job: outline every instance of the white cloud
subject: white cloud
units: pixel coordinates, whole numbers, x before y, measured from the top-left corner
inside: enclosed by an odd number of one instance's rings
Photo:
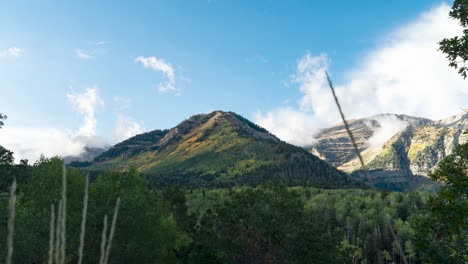
[[[462,34],[462,28],[448,16],[450,8],[447,4],[442,4],[422,14],[412,22],[402,26],[391,32],[381,41],[375,49],[367,53],[354,68],[348,71],[346,81],[342,84],[336,85],[336,92],[347,118],[365,117],[381,113],[398,113],[425,117],[433,119],[440,119],[460,112],[460,108],[468,105],[468,91],[466,81],[452,68],[448,67],[448,62],[445,57],[438,49],[438,41],[446,37]],[[323,72],[329,68],[330,60],[327,55],[312,56],[308,53],[298,61],[296,72],[292,77],[292,81],[298,84],[302,97],[295,109],[289,109],[288,116],[282,115],[283,107],[265,114],[258,113],[255,119],[258,123],[276,134],[281,138],[279,132],[285,130],[284,126],[290,125],[289,119],[296,118],[303,120],[301,128],[290,129],[292,134],[283,139],[295,144],[304,145],[314,143],[307,133],[302,132],[309,129],[313,130],[339,121],[339,116]]]
[[[67,129],[36,127],[27,127],[5,126],[0,131],[1,145],[13,151],[16,161],[23,159],[27,159],[31,161],[36,161],[42,154],[48,157],[56,155],[63,157],[70,156],[77,156],[84,152],[86,146],[95,147],[103,147],[108,145],[106,141],[96,135],[96,127],[97,121],[95,115],[96,110],[104,104],[98,95],[97,88],[89,88],[83,93],[78,93],[68,94],[67,97],[71,104],[74,110],[84,116],[83,122],[77,132]]]
[[[375,130],[371,138],[368,139],[367,143],[371,146],[381,146],[385,144],[388,140],[396,134],[404,129],[408,126],[408,122],[399,119],[395,116],[380,116],[374,119],[379,123],[380,127]],[[369,127],[373,127],[370,124]]]
[[[120,142],[136,135],[144,132],[142,125],[135,121],[130,117],[119,113],[117,116],[117,120],[115,126],[114,133],[113,138],[114,136],[114,142]]]
[[[23,127],[5,126],[4,128],[0,129],[1,145],[13,151],[15,159],[17,162],[21,159],[27,159],[31,161],[36,161],[40,156],[42,154],[48,157],[56,155],[63,156],[78,155],[84,151],[85,143],[75,139],[71,132],[59,129],[49,128],[39,128]]]
[[[27,159],[32,162],[36,162],[42,154],[46,157],[58,156],[62,157],[73,156],[78,156],[84,152],[86,146],[93,147],[105,147],[109,145],[105,140],[97,136],[91,137],[82,137],[77,135],[71,130],[65,129],[38,127],[29,127],[5,126],[0,131],[1,145],[14,152],[15,162],[18,162],[22,159]]]
[[[159,59],[156,57],[144,57],[140,56],[135,59],[135,63],[136,62],[142,63],[145,68],[149,68],[157,72],[161,72],[167,80],[165,83],[160,83],[158,87],[159,92],[163,93],[168,92],[174,92],[178,95],[180,95],[180,91],[176,88],[175,84],[176,82],[176,78],[175,71],[171,64],[166,62],[164,59]]]
[[[134,119],[126,114],[122,113],[123,111],[128,109],[131,107],[132,103],[131,99],[123,97],[118,96],[114,96],[113,100],[117,105],[117,116],[115,126],[114,128],[113,141],[117,143],[136,135],[144,132],[145,131],[142,125],[134,120]]]
[[[76,56],[81,59],[90,59],[94,57],[92,55],[87,53],[80,49],[76,49],[75,52]]]
[[[96,135],[96,127],[97,121],[95,115],[97,109],[103,106],[103,102],[99,96],[96,86],[88,89],[83,93],[75,93],[67,94],[67,97],[72,106],[75,111],[84,115],[83,123],[79,129],[78,135],[86,137],[91,137]]]
[[[297,145],[306,145],[311,144],[314,140],[314,134],[316,130],[315,122],[311,116],[288,107],[279,108],[272,112],[269,112],[265,114],[260,113],[256,113],[254,120],[259,124],[275,134],[276,136],[285,141]]]
[[[24,50],[20,48],[16,47],[11,47],[0,51],[0,57],[17,57],[21,56],[24,52]]]
[[[32,127],[6,126],[0,129],[0,144],[6,148],[12,150],[16,161],[23,159],[27,159],[34,162],[42,155],[49,157],[57,155],[62,157],[71,156],[77,156],[84,152],[86,146],[93,147],[104,147],[108,145],[106,141],[96,135],[96,126],[97,122],[95,114],[97,109],[104,104],[98,94],[96,86],[88,89],[83,93],[75,93],[67,94],[67,98],[75,111],[83,115],[83,122],[77,131],[66,129],[39,127]]]

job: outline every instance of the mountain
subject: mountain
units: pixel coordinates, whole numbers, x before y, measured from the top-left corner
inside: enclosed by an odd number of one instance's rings
[[[239,183],[255,184],[268,180],[278,180],[291,184],[309,184],[322,187],[364,187],[363,183],[336,169],[327,163],[316,157],[304,149],[283,142],[263,128],[232,112],[215,111],[209,114],[196,115],[182,122],[171,130],[157,130],[135,136],[116,145],[94,159],[87,169],[93,171],[111,170],[124,171],[132,167],[145,174],[156,184],[170,184],[209,185],[226,186]]]
[[[311,148],[312,153],[327,161],[334,166],[339,167],[351,161],[357,157],[351,141],[346,131],[344,124],[340,123],[331,127],[320,130],[316,136],[316,143]],[[383,114],[367,118],[348,120],[349,127],[355,137],[358,148],[361,152],[369,148],[368,140],[373,136],[375,132],[382,128],[381,123],[387,121],[392,123],[403,122],[414,126],[418,126],[431,124],[432,121],[428,119],[413,117],[405,115]]]
[[[63,158],[65,164],[78,163],[82,163],[89,162],[93,160],[98,156],[105,152],[108,148],[109,147],[90,147],[88,146],[84,148],[84,152],[79,155],[75,156],[67,156]]]
[[[356,138],[356,142],[365,162],[368,172],[361,171],[361,166],[342,123],[320,131],[317,135],[317,143],[311,147],[310,151],[340,169],[347,172],[360,179],[365,180],[370,176],[373,183],[380,187],[405,188],[425,182],[424,178],[418,176],[426,177],[429,172],[434,169],[438,162],[450,154],[457,145],[467,141],[467,135],[463,135],[463,131],[468,129],[468,114],[464,113],[450,118],[434,121],[423,118],[412,117],[404,115],[386,114],[350,121],[350,128]]]

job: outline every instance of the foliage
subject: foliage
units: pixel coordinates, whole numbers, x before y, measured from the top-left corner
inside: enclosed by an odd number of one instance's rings
[[[103,214],[111,215],[111,207],[119,196],[122,200],[119,212],[119,219],[115,235],[110,262],[115,263],[136,263],[167,262],[175,258],[173,250],[176,245],[178,234],[175,220],[172,216],[164,212],[160,197],[157,193],[148,190],[146,181],[132,169],[127,173],[103,173],[91,186],[90,191],[89,220],[90,224],[88,228],[90,235],[85,246],[86,257],[84,262],[93,262],[99,255],[98,244]]]
[[[1,146],[0,147],[0,191],[8,191],[9,187],[15,178],[19,183],[29,177],[30,172],[28,169],[28,160],[20,160],[20,163],[16,165],[12,162],[14,161],[13,152]]]
[[[161,191],[149,190],[145,179],[138,175],[134,168],[125,173],[107,172],[96,176],[90,186],[88,214],[84,250],[86,263],[94,262],[98,257],[102,220],[105,214],[110,215],[117,196],[122,198],[116,232],[110,256],[111,263],[149,263],[153,262],[174,263],[258,262],[271,263],[378,263],[402,262],[388,225],[392,225],[407,258],[416,261],[418,254],[415,249],[414,232],[410,223],[423,205],[425,199],[423,194],[378,192],[355,189],[341,190],[325,190],[308,187],[288,187],[276,184],[263,185],[255,188],[245,187],[206,190],[202,189],[188,190],[173,186]],[[20,181],[14,258],[16,262],[46,262],[50,204],[56,203],[60,196],[62,162],[59,158],[43,159],[31,166],[23,164],[30,175]],[[83,191],[84,175],[79,169],[68,169],[67,262],[76,262]],[[3,216],[0,227],[4,230],[7,218]],[[7,195],[2,195],[0,201],[5,206]]]
[[[193,250],[189,256],[191,261],[195,263],[218,262],[239,263],[304,263],[312,261],[319,263],[330,263],[337,262],[337,257],[327,253],[335,248],[332,237],[320,232],[320,227],[309,220],[304,211],[304,204],[297,192],[289,191],[285,186],[277,186],[255,189],[248,188],[235,191],[230,195],[230,199],[207,210],[195,228]]]
[[[90,185],[89,201],[84,251],[84,263],[94,263],[99,258],[100,238],[103,227],[102,220],[106,214],[111,217],[117,197],[122,197],[114,240],[110,254],[110,263],[142,263],[159,262],[170,263],[175,261],[177,246],[183,245],[182,232],[178,230],[174,217],[165,209],[159,194],[148,189],[146,181],[133,170],[126,173],[105,173],[99,176]],[[63,160],[56,158],[42,158],[32,166],[23,165],[30,176],[19,181],[16,225],[15,232],[15,246],[14,259],[16,263],[47,263],[49,235],[50,208],[52,203],[56,205],[60,198]],[[84,174],[78,169],[68,169],[67,178],[67,263],[77,261],[84,183]],[[5,230],[7,213],[3,211],[0,223],[0,230]],[[3,210],[7,198],[6,194],[0,196]],[[0,255],[4,254],[4,242],[3,238],[0,242]]]
[[[0,166],[7,165],[11,165],[13,162],[14,161],[13,152],[1,146],[0,147]]]
[[[424,202],[424,194],[412,193],[407,194],[356,190],[324,190],[307,187],[262,186],[256,188],[244,187],[232,189],[220,189],[207,191],[195,190],[188,193],[189,212],[198,216],[198,223],[195,228],[191,250],[187,257],[194,262],[234,262],[279,263],[352,263],[401,263],[397,243],[393,238],[389,226],[389,222],[397,234],[407,259],[416,260],[412,237],[413,231],[410,223],[413,216],[418,213]]]
[[[420,248],[419,234],[424,232],[414,229],[413,223],[421,217],[421,211],[427,199],[426,193],[412,193],[379,192],[359,189],[329,190],[301,186],[291,187],[275,183],[266,184],[255,187],[241,187],[218,189],[184,189],[174,186],[161,190],[150,190],[144,178],[132,168],[127,172],[106,172],[93,176],[90,186],[88,212],[84,250],[84,263],[93,263],[99,256],[99,247],[104,215],[111,216],[117,196],[122,198],[116,232],[110,255],[110,263],[230,263],[234,262],[283,263],[402,263],[402,258],[397,247],[402,246],[406,258],[417,264],[425,254]],[[14,260],[20,263],[45,263],[47,255],[50,212],[50,205],[60,199],[62,160],[42,158],[31,166],[23,164],[21,168],[27,177],[21,178],[19,185]],[[84,181],[83,172],[77,169],[68,169],[67,250],[67,262],[76,262],[79,237]],[[0,230],[5,230],[7,193],[0,193],[1,212]],[[5,240],[0,240],[0,258],[3,253]],[[20,165],[12,166],[14,173],[20,172]],[[390,224],[397,235],[396,239],[391,235]],[[438,226],[440,222],[430,222],[434,226]],[[446,182],[455,182],[444,178]],[[462,189],[457,189],[458,196]]]
[[[416,230],[416,247],[421,253],[423,260],[432,263],[464,263],[468,262],[468,143],[457,147],[454,151],[454,153],[439,163],[438,168],[431,176],[435,181],[443,183],[443,186],[437,195],[430,198],[427,204],[427,210],[425,214],[420,216],[415,222]]]
[[[468,2],[465,0],[455,0],[452,8],[449,14],[451,18],[458,20],[459,24],[464,28],[462,36],[457,36],[450,38],[446,38],[439,42],[440,48],[441,51],[446,54],[446,56],[449,61],[449,66],[458,69],[458,73],[464,77],[462,78],[466,78],[468,73]]]

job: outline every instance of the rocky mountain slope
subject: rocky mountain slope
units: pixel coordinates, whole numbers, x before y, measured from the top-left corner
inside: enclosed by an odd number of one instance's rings
[[[348,172],[357,177],[365,180],[370,175],[375,184],[383,186],[390,184],[397,185],[406,185],[415,180],[415,176],[426,176],[436,165],[442,159],[451,154],[455,146],[468,140],[468,136],[463,134],[464,130],[468,129],[468,114],[464,113],[460,115],[441,120],[434,121],[422,118],[411,117],[403,115],[385,114],[357,120],[351,120],[350,127],[356,137],[357,143],[369,171],[368,175],[359,170],[361,166],[358,160],[351,143],[342,124],[322,130],[317,136],[317,144],[311,148],[311,152],[317,155],[342,170]]]
[[[291,184],[305,183],[323,187],[364,187],[361,182],[338,170],[321,160],[302,148],[293,146],[282,141],[267,131],[235,113],[218,111],[208,114],[196,115],[182,122],[177,126],[169,130],[157,130],[135,136],[116,145],[97,157],[86,169],[91,170],[127,170],[132,167],[149,176],[155,183],[168,184],[176,183],[180,184],[201,185],[211,184],[220,185],[230,185],[240,183],[257,183],[269,180],[278,180]]]

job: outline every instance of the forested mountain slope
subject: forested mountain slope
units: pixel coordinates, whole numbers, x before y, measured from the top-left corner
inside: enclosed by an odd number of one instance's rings
[[[96,158],[87,169],[96,171],[107,170],[125,171],[134,166],[139,171],[149,176],[157,182],[190,184],[201,185],[205,184],[228,185],[247,182],[252,183],[258,183],[270,180],[279,180],[291,184],[300,184],[305,183],[323,187],[349,187],[364,186],[361,182],[353,179],[301,148],[285,143],[267,131],[235,113],[229,112],[216,111],[209,114],[196,115],[182,122],[177,126],[169,130],[157,130],[133,137],[116,145]]]

